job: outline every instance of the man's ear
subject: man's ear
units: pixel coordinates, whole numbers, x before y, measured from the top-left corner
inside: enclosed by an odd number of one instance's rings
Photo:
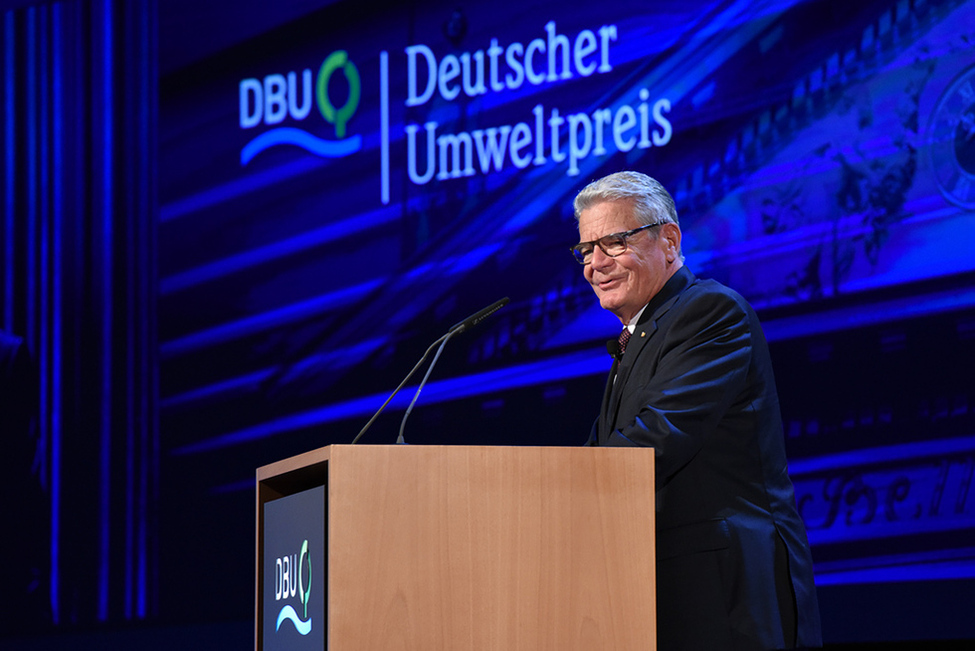
[[[673,262],[680,258],[679,254],[682,234],[678,225],[673,223],[666,223],[661,226],[659,234],[659,238],[663,247],[664,247],[668,262]]]

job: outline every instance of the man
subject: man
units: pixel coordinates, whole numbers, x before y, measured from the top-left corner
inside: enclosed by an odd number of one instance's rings
[[[589,444],[603,446],[653,446],[656,452],[657,631],[660,651],[805,648],[821,646],[819,615],[806,532],[796,508],[793,487],[788,475],[779,407],[767,344],[754,311],[740,295],[714,281],[697,279],[683,264],[681,232],[673,199],[657,181],[637,172],[621,172],[590,183],[574,200],[581,242],[572,249],[603,308],[619,317],[629,337],[617,355]]]

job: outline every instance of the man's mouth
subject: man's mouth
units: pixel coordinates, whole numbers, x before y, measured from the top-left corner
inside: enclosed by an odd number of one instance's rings
[[[606,290],[610,289],[618,285],[621,280],[620,278],[609,278],[607,279],[598,281],[597,286],[599,289]]]

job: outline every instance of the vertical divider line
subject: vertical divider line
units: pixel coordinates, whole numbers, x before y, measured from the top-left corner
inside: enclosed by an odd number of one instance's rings
[[[101,191],[101,204],[97,212],[101,222],[101,266],[102,332],[101,348],[102,362],[101,395],[100,522],[100,546],[98,572],[97,617],[101,621],[106,621],[109,615],[111,474],[112,422],[113,333],[114,307],[112,293],[113,255],[113,191],[112,166],[114,159],[113,124],[114,120],[113,99],[113,43],[114,33],[112,0],[102,0],[100,13],[94,18],[101,30],[101,47],[97,51],[96,63],[99,59],[102,67],[96,79],[101,89],[101,167],[97,181]]]
[[[30,345],[35,347],[39,330],[37,320],[37,221],[37,206],[36,199],[40,192],[38,185],[38,154],[37,83],[27,84],[24,120],[25,145],[24,162],[23,166],[26,172],[23,213],[26,217],[24,237],[25,246],[24,287],[25,335]],[[37,8],[29,7],[26,11],[26,34],[25,49],[26,79],[33,80],[38,76],[38,41]]]
[[[148,496],[151,443],[155,425],[152,409],[154,401],[149,394],[154,388],[151,363],[154,345],[153,305],[157,295],[154,281],[154,214],[150,190],[155,148],[151,146],[152,136],[155,78],[153,61],[156,45],[152,30],[152,20],[157,14],[157,3],[148,1],[139,15],[137,44],[138,42],[139,117],[136,132],[142,157],[137,182],[139,209],[138,247],[140,264],[138,278],[138,293],[142,298],[137,304],[136,313],[139,326],[139,354],[136,361],[140,387],[137,409],[139,428],[137,507],[137,519],[134,544],[136,548],[136,564],[133,569],[135,586],[134,615],[141,619],[147,616],[147,534],[149,523],[149,507]]]
[[[388,51],[380,51],[380,117],[381,123],[380,127],[381,137],[381,200],[384,205],[388,205],[390,200],[390,187],[389,130]]]
[[[52,62],[52,116],[53,164],[55,172],[52,183],[52,272],[52,332],[50,366],[46,369],[51,378],[51,393],[49,417],[44,424],[47,428],[46,434],[42,429],[42,436],[50,442],[51,476],[50,488],[51,502],[51,552],[49,577],[50,585],[50,601],[55,624],[59,623],[59,552],[58,537],[60,530],[60,461],[63,400],[62,385],[64,327],[63,312],[63,234],[65,177],[63,128],[65,119],[63,90],[64,74],[62,63],[64,59],[61,4],[55,3],[51,6]]]
[[[14,241],[16,170],[15,164],[16,134],[15,125],[16,115],[14,74],[15,68],[15,48],[14,11],[5,11],[4,16],[4,36],[3,41],[4,59],[3,84],[5,162],[4,171],[4,207],[3,226],[4,232],[3,245],[4,249],[2,274],[3,280],[3,320],[2,325],[7,331],[13,332],[14,288]]]

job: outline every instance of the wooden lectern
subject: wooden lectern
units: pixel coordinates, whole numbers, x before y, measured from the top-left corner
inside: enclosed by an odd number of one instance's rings
[[[263,651],[264,507],[268,502],[314,487],[325,486],[325,569],[315,576],[325,605],[326,648],[330,651],[547,651],[644,651],[655,649],[655,601],[653,449],[640,448],[588,448],[332,445],[257,469],[257,569],[255,649]]]

